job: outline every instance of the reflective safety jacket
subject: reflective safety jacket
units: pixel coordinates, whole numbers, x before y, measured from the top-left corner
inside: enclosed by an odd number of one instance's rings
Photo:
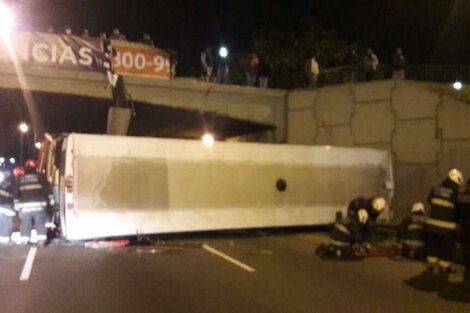
[[[375,198],[369,198],[360,197],[353,199],[349,204],[347,210],[347,217],[354,219],[357,219],[357,214],[360,209],[364,209],[368,212],[369,216],[369,219],[367,224],[370,224],[370,222],[375,222],[380,214],[381,213],[377,211],[373,208],[372,203],[374,199]]]
[[[13,216],[16,214],[13,207],[13,197],[11,189],[12,187],[8,178],[4,182],[0,183],[0,214],[3,214],[9,216]]]
[[[460,238],[463,243],[470,243],[470,191],[467,191],[457,196],[457,216],[458,222],[461,228],[461,234]]]
[[[49,204],[53,205],[53,196],[48,183],[43,175],[33,172],[35,173],[28,173],[20,177],[16,188],[15,199],[15,209],[23,213],[41,211],[46,210]]]
[[[456,222],[457,220],[457,215],[455,205],[458,194],[458,185],[454,182],[447,178],[442,184],[433,188],[428,197],[428,202],[431,206],[431,209],[429,213],[429,217],[426,221],[426,228],[431,231],[436,232],[443,232],[456,230],[457,226]]]
[[[426,216],[422,213],[412,213],[410,216],[405,218],[402,222],[399,229],[398,234],[398,239],[403,243],[411,247],[424,247],[425,234],[424,225],[425,227]]]
[[[335,223],[333,229],[330,234],[331,243],[338,245],[351,245],[355,243],[360,243],[361,245],[364,241],[365,235],[365,227],[358,222],[357,219],[343,218],[341,220]]]

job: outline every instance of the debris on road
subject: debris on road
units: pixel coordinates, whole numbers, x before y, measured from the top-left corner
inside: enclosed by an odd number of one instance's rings
[[[151,254],[177,252],[183,251],[185,249],[181,247],[155,247],[153,248],[137,248],[135,251],[135,253],[142,254],[146,254],[144,253]]]
[[[97,249],[104,248],[124,247],[129,245],[129,240],[110,240],[106,241],[89,241],[84,243],[84,247],[87,248]]]
[[[246,256],[250,256],[267,255],[273,255],[273,251],[272,250],[260,249],[261,250],[253,251],[249,251],[245,253]]]

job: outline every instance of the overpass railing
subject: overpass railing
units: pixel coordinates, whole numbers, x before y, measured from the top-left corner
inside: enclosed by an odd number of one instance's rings
[[[433,82],[440,83],[448,83],[456,81],[460,81],[463,83],[470,83],[470,66],[439,65],[408,65],[405,70],[405,78],[408,80],[412,80]],[[365,72],[361,66],[342,66],[333,68],[323,69],[319,77],[319,85],[333,85],[351,82],[361,82],[366,81],[366,77]],[[373,78],[373,80],[391,79],[393,71],[391,65],[380,65]]]

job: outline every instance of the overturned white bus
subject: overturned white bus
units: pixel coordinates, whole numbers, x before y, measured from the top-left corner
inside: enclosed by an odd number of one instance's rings
[[[70,240],[81,240],[106,237],[211,230],[312,225],[326,224],[334,221],[336,211],[345,209],[349,201],[356,196],[372,196],[381,195],[390,200],[393,194],[393,180],[390,155],[386,151],[358,148],[344,148],[325,146],[304,146],[245,143],[217,142],[209,147],[196,140],[186,140],[98,135],[70,134],[49,139],[43,146],[40,158],[41,168],[58,192],[60,227],[63,237]],[[390,214],[387,207],[385,218]]]

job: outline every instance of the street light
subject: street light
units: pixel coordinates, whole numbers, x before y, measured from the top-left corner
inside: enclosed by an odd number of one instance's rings
[[[42,143],[41,142],[37,142],[36,141],[35,146],[38,150],[41,149],[42,145]]]
[[[1,35],[5,37],[8,36],[14,25],[14,16],[12,12],[6,5],[0,4],[0,31]]]
[[[461,82],[459,81],[455,81],[457,82],[454,82],[452,86],[453,86],[453,88],[457,90],[461,90],[463,86]]]
[[[22,122],[18,127],[20,131],[20,164],[23,164],[24,158],[23,160],[24,154],[24,137],[25,133],[27,133],[29,129],[29,126],[24,122]]]
[[[21,132],[21,133],[25,134],[24,133],[28,132],[29,128],[29,126],[24,122],[22,122],[18,127]]]
[[[202,138],[202,141],[204,145],[209,147],[213,145],[215,140],[214,139],[213,135],[209,134],[204,134]]]
[[[16,162],[15,158],[11,157],[9,160],[9,161],[11,164],[15,164]]]
[[[0,165],[4,163],[5,163],[5,158],[4,157],[0,157]]]
[[[221,46],[223,47],[220,47],[219,52],[219,56],[224,59],[227,58],[228,54],[229,53],[227,48],[225,46]]]

